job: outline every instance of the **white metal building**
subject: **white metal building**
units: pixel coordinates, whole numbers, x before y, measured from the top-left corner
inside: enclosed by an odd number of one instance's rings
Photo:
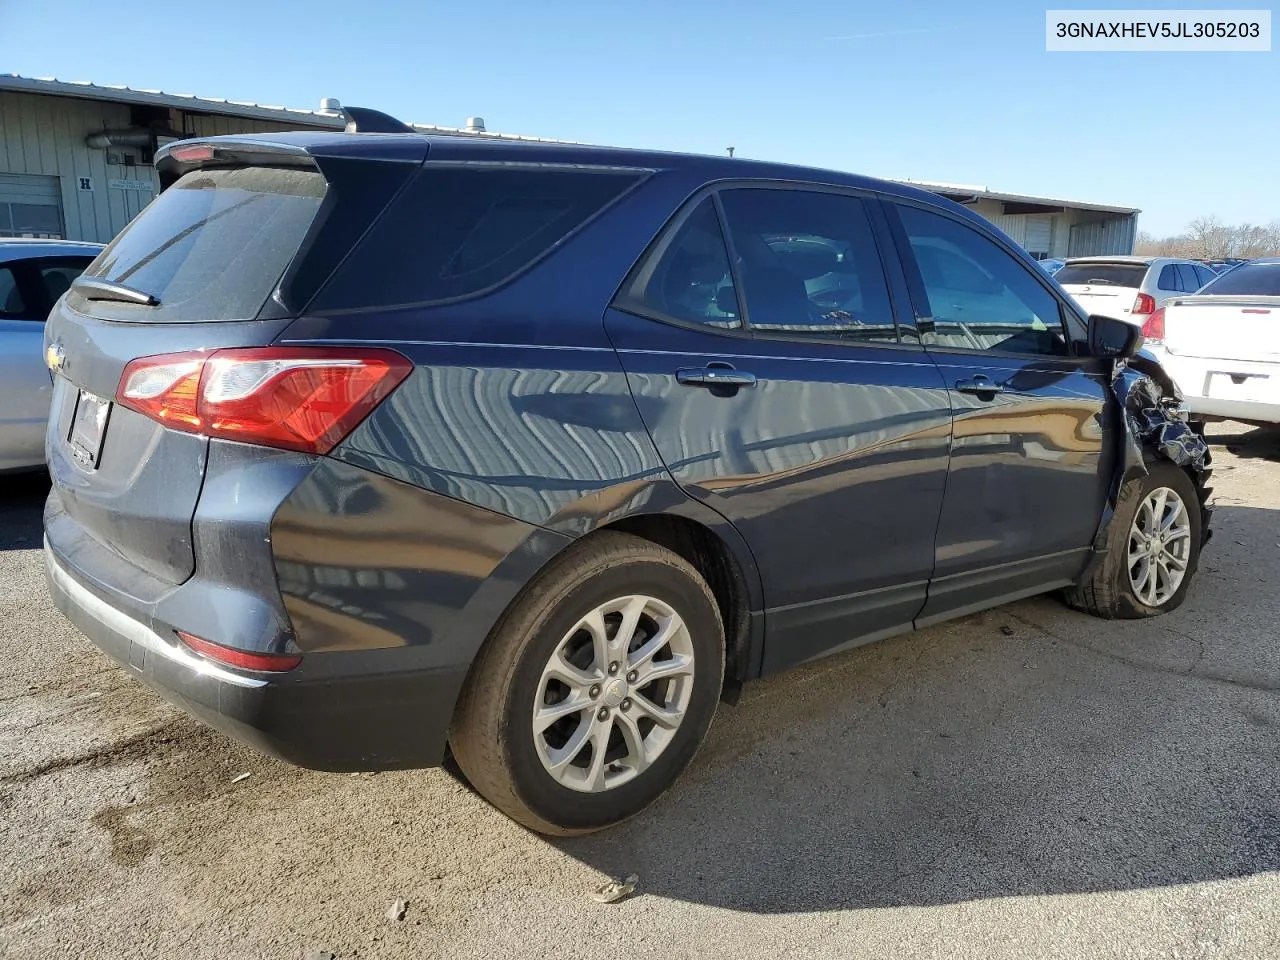
[[[903,181],[934,192],[965,205],[993,223],[1037,258],[1101,255],[1131,255],[1136,238],[1138,209],[1075,201],[1002,193],[980,186],[913,181]]]
[[[115,235],[155,194],[159,187],[150,162],[158,145],[182,137],[302,129],[342,129],[343,119],[334,112],[279,107],[144,90],[0,74],[0,236],[38,236],[105,242]],[[918,185],[971,206],[1038,257],[1131,253],[1135,237],[1137,209],[999,193],[983,187],[914,182]],[[413,124],[420,131],[441,135],[473,135],[528,140],[543,138],[489,132],[476,117],[460,128]]]

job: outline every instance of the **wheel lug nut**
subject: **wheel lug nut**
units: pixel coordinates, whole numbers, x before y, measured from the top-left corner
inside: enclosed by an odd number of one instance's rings
[[[601,690],[600,686],[597,684],[590,687],[589,691],[589,695],[591,699],[596,699],[600,694]]]
[[[624,698],[619,706],[622,711],[628,711],[631,706],[631,702],[630,698]]]
[[[638,672],[633,670],[628,673],[626,677],[628,683],[633,683],[637,680],[638,676]]]
[[[611,675],[616,675],[619,671],[619,664],[616,662],[611,662],[608,667],[608,673]]]
[[[597,716],[598,720],[603,721],[608,719],[609,713],[607,708],[602,707],[598,712]]]

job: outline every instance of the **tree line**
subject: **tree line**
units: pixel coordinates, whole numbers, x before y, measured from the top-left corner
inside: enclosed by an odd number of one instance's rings
[[[1226,224],[1213,215],[1194,219],[1182,234],[1160,238],[1146,232],[1138,232],[1134,252],[1140,255],[1183,257],[1193,259],[1222,259],[1230,257],[1249,258],[1280,255],[1280,220],[1274,220],[1268,225],[1241,224],[1237,225]]]

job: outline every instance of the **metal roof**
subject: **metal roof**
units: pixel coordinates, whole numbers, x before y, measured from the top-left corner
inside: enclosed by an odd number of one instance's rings
[[[949,195],[964,194],[979,199],[1059,206],[1080,209],[1121,214],[1135,214],[1140,212],[1140,208],[1134,208],[1039,196],[1016,194],[994,191],[985,186],[971,185],[904,179],[896,179],[897,182],[913,185],[930,191]]]
[[[121,85],[102,85],[84,81],[65,81],[54,78],[33,78],[12,74],[0,74],[0,91],[7,91],[154,106],[195,113],[237,117],[301,125],[320,129],[341,130],[345,125],[345,119],[333,112],[262,104],[154,90],[135,89]],[[1000,192],[982,186],[893,178],[895,182],[954,197],[958,195],[1002,201],[1059,206],[1121,214],[1135,214],[1141,211],[1135,208]],[[429,124],[409,123],[415,130],[427,134],[550,143],[572,143],[551,138],[486,131],[481,132]]]
[[[345,126],[344,118],[334,112],[269,105],[154,90],[135,89],[121,85],[102,85],[84,81],[65,81],[54,78],[33,78],[12,74],[0,74],[0,91],[6,91],[153,106],[190,112],[305,125],[316,128],[339,130]],[[439,135],[468,136],[539,142],[560,142],[548,138],[484,131],[474,131],[428,124],[410,123],[419,132]]]

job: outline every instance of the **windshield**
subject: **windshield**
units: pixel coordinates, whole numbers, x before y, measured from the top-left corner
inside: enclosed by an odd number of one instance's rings
[[[1280,263],[1245,263],[1231,269],[1213,280],[1199,291],[1201,295],[1233,295],[1280,296]]]
[[[249,167],[245,168],[199,170],[188,173],[153,201],[96,259],[84,276],[124,285],[158,299],[159,307],[97,300],[89,304],[73,293],[72,307],[104,318],[145,322],[183,322],[248,319],[256,316],[300,246],[324,196],[326,184],[321,174],[313,169]]]
[[[1146,263],[1133,264],[1098,262],[1078,262],[1065,264],[1055,275],[1055,279],[1061,284],[1095,285],[1128,287],[1136,289],[1140,287],[1148,269]]]

